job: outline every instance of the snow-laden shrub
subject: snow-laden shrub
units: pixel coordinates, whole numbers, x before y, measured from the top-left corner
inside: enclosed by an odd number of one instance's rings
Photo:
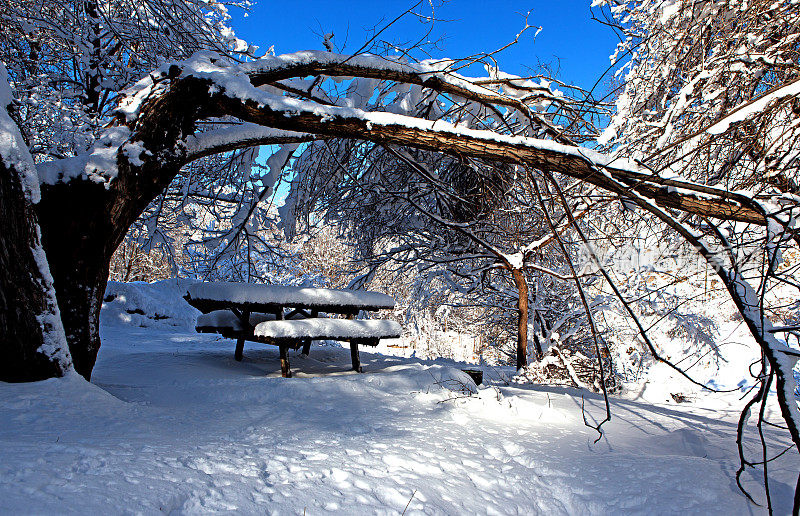
[[[602,390],[601,372],[598,362],[578,351],[557,345],[552,345],[541,360],[532,362],[512,380],[516,383],[530,383],[567,386],[576,387],[597,392]],[[603,375],[607,392],[612,393],[622,390],[620,380],[613,370],[609,359],[605,355],[602,359]]]

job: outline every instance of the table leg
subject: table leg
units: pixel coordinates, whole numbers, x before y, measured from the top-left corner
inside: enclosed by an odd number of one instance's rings
[[[243,357],[243,355],[244,337],[239,337],[237,340],[236,344],[235,353],[235,360],[238,361],[242,361]]]
[[[360,362],[358,347],[358,341],[353,338],[350,342],[351,357],[352,365],[352,370],[359,372],[363,372]]]
[[[235,316],[239,319],[243,332],[252,331],[250,324],[250,310],[241,310],[231,309]],[[240,336],[237,340],[234,357],[236,361],[242,361],[243,357],[244,336]]]
[[[303,345],[302,352],[303,355],[308,356],[310,352],[311,340],[312,339],[308,339],[303,341]],[[311,318],[318,318],[319,314],[319,310],[313,309],[311,311]]]
[[[279,347],[280,351],[281,367],[282,377],[286,378],[290,378],[292,376],[289,363],[287,351],[287,346],[281,345]]]

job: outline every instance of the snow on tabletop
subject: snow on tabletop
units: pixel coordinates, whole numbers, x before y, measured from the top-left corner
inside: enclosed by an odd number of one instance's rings
[[[255,337],[280,338],[303,338],[324,337],[333,339],[340,338],[375,338],[396,337],[400,336],[402,329],[398,322],[386,320],[356,320],[314,318],[305,320],[283,321],[269,321],[258,324],[254,330]]]
[[[368,291],[344,290],[317,288],[225,282],[195,284],[189,287],[187,293],[192,300],[204,300],[236,303],[265,304],[315,306],[342,306],[360,308],[393,308],[395,304],[394,299],[386,294]]]

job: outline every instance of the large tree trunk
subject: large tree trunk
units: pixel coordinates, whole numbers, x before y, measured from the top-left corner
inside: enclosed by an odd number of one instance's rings
[[[104,201],[107,195],[103,186],[95,183],[73,181],[67,184],[48,186],[42,189],[42,200],[39,205],[39,216],[42,228],[42,239],[55,283],[64,328],[76,371],[89,380],[100,347],[99,326],[99,313],[107,281],[110,258],[109,221],[104,209]]]
[[[38,186],[33,163],[15,126],[4,112],[4,105],[0,114],[0,132],[4,141],[0,157],[0,381],[12,382],[31,381],[63,376],[70,366],[70,361],[53,286],[44,252],[40,243],[39,229],[33,204],[38,196]]]
[[[186,85],[178,88],[180,94],[156,99],[155,104],[137,120],[137,138],[149,151],[148,156],[159,156],[134,169],[124,152],[119,152],[115,179],[108,184],[75,178],[65,183],[42,185],[42,199],[38,206],[43,245],[50,262],[67,340],[76,371],[89,380],[100,348],[99,315],[107,282],[111,258],[130,227],[151,201],[167,187],[182,165],[183,156],[174,152],[175,143],[195,131],[195,120],[204,116],[196,111],[206,105],[201,101],[207,99],[208,85],[202,81],[187,81]]]
[[[100,347],[99,322],[100,311],[107,283],[111,258],[130,227],[150,202],[166,187],[177,172],[177,167],[158,166],[132,174],[122,164],[119,176],[110,189],[103,184],[77,179],[53,185],[42,185],[42,199],[37,208],[42,229],[42,242],[50,263],[67,340],[76,371],[89,381]]]

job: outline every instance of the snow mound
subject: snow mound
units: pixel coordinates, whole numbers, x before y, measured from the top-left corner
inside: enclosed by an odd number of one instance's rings
[[[129,325],[143,327],[177,328],[194,330],[199,311],[189,305],[182,297],[188,287],[196,281],[170,279],[151,283],[141,282],[123,283],[109,280],[101,308],[101,325]]]

